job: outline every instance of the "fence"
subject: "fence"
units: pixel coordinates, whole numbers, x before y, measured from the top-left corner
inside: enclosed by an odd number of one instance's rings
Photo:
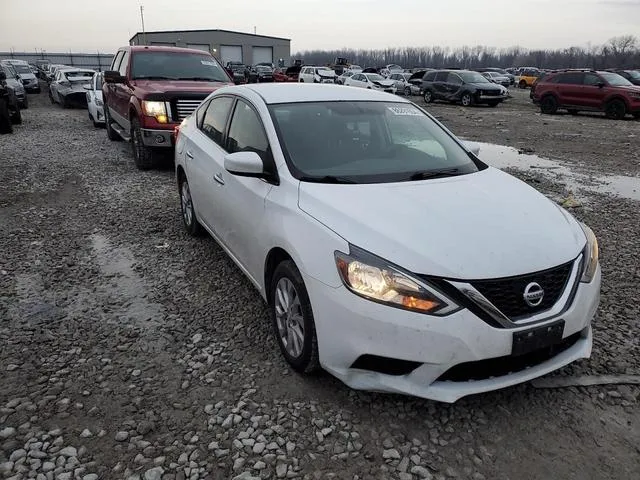
[[[98,52],[94,54],[90,53],[75,53],[71,52],[63,53],[34,52],[35,53],[23,52],[18,52],[13,51],[9,52],[0,52],[0,59],[7,59],[24,60],[32,64],[37,60],[48,60],[53,64],[61,64],[84,68],[88,68],[100,71],[106,70],[111,64],[114,55]]]

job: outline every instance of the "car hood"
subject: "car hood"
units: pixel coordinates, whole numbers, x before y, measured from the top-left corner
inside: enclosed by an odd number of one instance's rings
[[[337,76],[335,72],[331,71],[320,71],[316,74],[324,78],[333,78]]]
[[[299,189],[299,208],[353,244],[413,272],[455,279],[473,280],[504,277],[544,270],[567,262],[577,257],[585,245],[585,236],[578,222],[533,188],[499,170],[490,167],[474,174],[414,182],[354,185],[301,182]]]
[[[192,81],[162,80],[133,80],[131,83],[136,89],[141,90],[143,94],[159,94],[171,92],[184,92],[208,94],[221,87],[233,84],[230,82],[214,82]]]
[[[387,87],[394,86],[395,84],[395,80],[382,80],[380,81],[372,81],[374,84]]]
[[[32,73],[20,73],[19,75],[21,79],[28,80],[32,80],[36,79],[36,76]]]

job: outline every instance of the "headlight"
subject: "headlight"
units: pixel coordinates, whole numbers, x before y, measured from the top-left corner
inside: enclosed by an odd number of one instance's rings
[[[346,287],[356,294],[373,301],[395,307],[420,313],[441,316],[447,315],[459,309],[457,305],[425,282],[396,266],[357,247],[351,246],[349,255],[336,250],[335,255],[336,264],[341,278]]]
[[[145,115],[155,117],[159,123],[167,123],[168,119],[166,110],[165,103],[160,101],[142,101],[142,110]]]
[[[584,260],[581,282],[587,283],[591,282],[597,270],[599,257],[599,250],[597,238],[592,230],[587,225],[580,223],[587,239],[587,242],[583,252]]]
[[[640,93],[632,93],[634,92],[628,94],[633,98],[638,99],[640,99]]]

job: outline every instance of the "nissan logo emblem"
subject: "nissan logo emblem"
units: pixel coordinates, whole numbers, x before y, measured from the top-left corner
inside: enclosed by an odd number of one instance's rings
[[[540,305],[542,303],[544,295],[544,291],[542,287],[538,283],[532,282],[527,285],[524,291],[523,297],[527,305],[531,307],[535,307]]]

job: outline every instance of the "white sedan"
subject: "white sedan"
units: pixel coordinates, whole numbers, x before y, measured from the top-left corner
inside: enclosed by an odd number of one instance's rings
[[[221,88],[212,94],[183,122],[177,133],[175,161],[184,227],[193,236],[205,229],[226,251],[268,304],[275,337],[285,359],[300,373],[323,368],[354,388],[410,394],[450,403],[464,396],[510,386],[545,374],[591,354],[592,339],[591,322],[599,302],[601,276],[596,238],[590,229],[527,184],[480,161],[471,150],[428,113],[404,99],[376,91],[327,85],[254,84]]]
[[[389,93],[396,94],[397,89],[393,80],[386,79],[380,75],[375,73],[358,73],[344,79],[344,85],[368,89],[379,90]]]
[[[89,118],[95,127],[105,124],[104,109],[102,94],[102,88],[103,74],[100,72],[96,72],[92,78],[90,84],[85,85],[87,105]]]

